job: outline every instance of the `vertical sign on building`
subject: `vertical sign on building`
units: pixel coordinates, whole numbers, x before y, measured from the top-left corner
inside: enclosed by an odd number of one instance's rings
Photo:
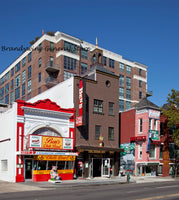
[[[79,85],[79,116],[77,116],[76,123],[77,126],[82,126],[83,124],[83,105],[84,101],[83,103],[84,98],[83,97],[84,93],[83,88],[83,80],[80,80]]]

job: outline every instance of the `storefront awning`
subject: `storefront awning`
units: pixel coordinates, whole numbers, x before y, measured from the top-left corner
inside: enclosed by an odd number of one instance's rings
[[[21,151],[16,153],[18,154],[16,155],[57,155],[72,156],[78,156],[78,153],[74,152],[52,152],[38,151]]]

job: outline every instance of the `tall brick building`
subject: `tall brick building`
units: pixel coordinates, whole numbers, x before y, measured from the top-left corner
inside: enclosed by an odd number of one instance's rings
[[[120,55],[97,46],[84,41],[80,39],[58,31],[53,35],[44,34],[27,50],[23,53],[9,66],[0,74],[0,103],[10,104],[18,99],[27,100],[63,81],[71,77],[76,75],[80,76],[92,68],[94,63],[100,64],[105,68],[112,72],[119,77],[119,110],[122,111],[131,107],[147,95],[150,95],[150,92],[147,92],[147,68],[145,65],[125,59]]]

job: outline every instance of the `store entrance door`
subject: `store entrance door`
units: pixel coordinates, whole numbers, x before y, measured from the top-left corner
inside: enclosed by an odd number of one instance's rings
[[[26,159],[25,162],[25,179],[32,179],[32,159]]]
[[[103,158],[102,161],[102,176],[105,177],[110,177],[110,158]]]

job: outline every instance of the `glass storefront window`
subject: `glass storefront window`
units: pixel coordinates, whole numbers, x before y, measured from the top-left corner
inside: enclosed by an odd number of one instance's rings
[[[65,161],[58,161],[57,165],[57,169],[60,170],[66,169],[65,168]]]
[[[47,170],[51,170],[52,168],[52,166],[57,166],[57,161],[48,161],[48,165]]]

